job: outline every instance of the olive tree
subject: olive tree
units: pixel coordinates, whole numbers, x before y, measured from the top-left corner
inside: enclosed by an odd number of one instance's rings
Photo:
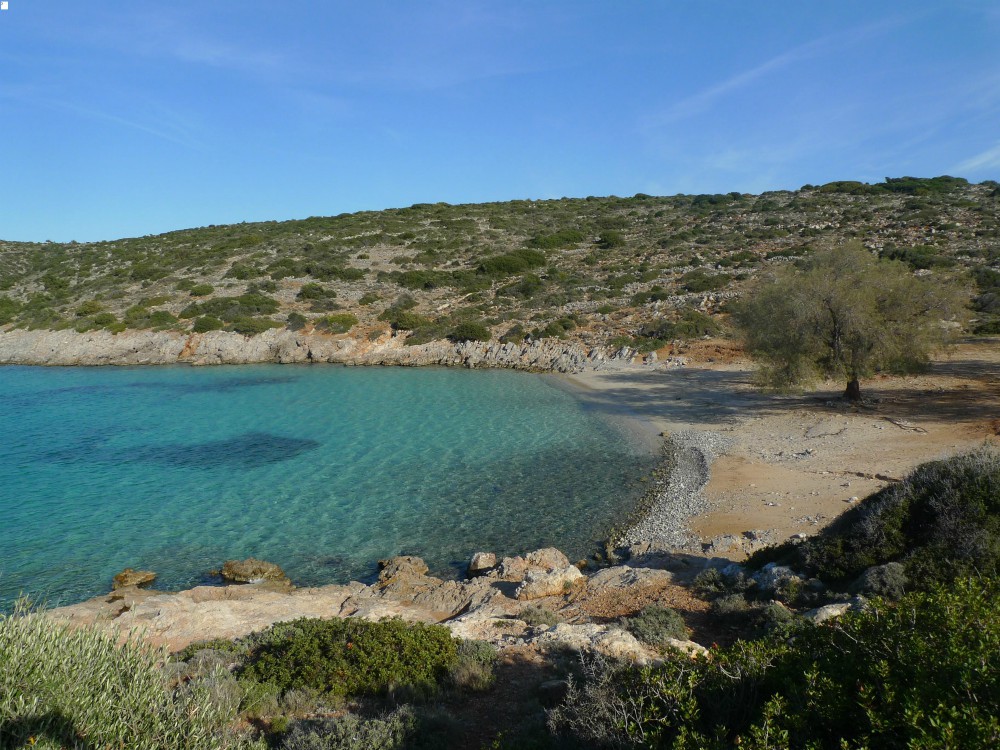
[[[748,351],[760,364],[761,381],[773,387],[786,388],[821,378],[841,378],[848,384],[844,396],[857,401],[861,397],[859,379],[878,372],[913,373],[927,367],[932,352],[948,340],[964,310],[969,295],[959,284],[937,275],[918,277],[902,262],[877,258],[857,243],[816,252],[800,267],[783,268],[764,279],[734,308],[734,320],[743,333]]]

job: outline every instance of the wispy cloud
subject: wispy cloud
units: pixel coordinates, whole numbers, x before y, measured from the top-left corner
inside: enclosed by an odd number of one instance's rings
[[[167,114],[161,110],[158,122],[169,124],[167,128],[158,127],[91,106],[81,105],[66,98],[56,97],[39,86],[32,85],[12,86],[0,86],[0,98],[19,102],[27,105],[65,112],[90,120],[108,123],[148,134],[163,140],[187,147],[197,147],[201,145],[193,137],[189,129],[181,125],[178,117],[161,116]]]
[[[975,155],[970,157],[956,165],[952,171],[959,173],[974,172],[984,169],[1000,167],[1000,141],[992,147]]]
[[[666,125],[689,118],[709,110],[719,100],[774,72],[808,59],[815,58],[885,32],[911,20],[910,18],[895,17],[845,31],[823,36],[787,50],[748,70],[743,71],[675,103],[662,113],[652,118],[646,125],[654,127]]]

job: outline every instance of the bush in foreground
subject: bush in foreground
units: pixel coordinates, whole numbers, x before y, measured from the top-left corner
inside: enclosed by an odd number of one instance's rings
[[[302,619],[273,627],[252,650],[241,676],[246,679],[272,684],[285,691],[297,688],[309,688],[333,695],[349,696],[388,693],[403,689],[419,695],[433,693],[458,662],[458,641],[442,626],[406,623],[396,618],[373,622],[351,618],[328,620]]]
[[[214,701],[210,684],[192,683],[175,690],[168,689],[161,668],[164,656],[131,639],[119,645],[112,636],[90,628],[69,629],[37,614],[20,609],[11,615],[0,615],[0,747],[77,748],[138,747],[162,750],[217,750],[250,746],[228,727],[236,712],[234,705]]]
[[[936,586],[932,591],[906,595],[896,606],[875,599],[869,609],[820,626],[802,624],[791,639],[775,636],[714,652],[710,660],[671,659],[658,666],[642,668],[597,663],[588,665],[586,681],[573,687],[565,703],[550,714],[550,727],[581,747],[656,748],[720,750],[735,747],[757,750],[788,748],[807,750],[854,748],[951,748],[996,747],[1000,741],[1000,669],[996,668],[1000,644],[1000,585],[994,580],[961,579],[951,590]]]

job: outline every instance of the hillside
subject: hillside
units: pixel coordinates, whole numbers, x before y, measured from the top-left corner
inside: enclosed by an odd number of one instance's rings
[[[206,227],[137,238],[91,243],[0,243],[0,330],[33,329],[202,331],[229,330],[251,336],[271,328],[351,334],[355,338],[375,338],[393,327],[412,345],[437,339],[518,341],[558,337],[592,345],[629,346],[649,351],[681,338],[715,331],[714,315],[762,269],[804,256],[814,249],[856,239],[881,255],[906,261],[919,273],[971,272],[978,333],[1000,331],[1000,184],[943,177],[927,179],[903,177],[872,185],[849,181],[753,195],[742,194],[612,197],[465,205],[430,204],[322,218]]]

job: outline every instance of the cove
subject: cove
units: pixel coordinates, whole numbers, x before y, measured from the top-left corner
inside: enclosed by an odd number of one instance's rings
[[[0,608],[7,609],[22,592],[53,607],[108,592],[112,575],[126,567],[153,568],[159,575],[155,588],[175,590],[210,581],[209,573],[227,559],[253,556],[279,563],[298,586],[370,577],[379,558],[399,554],[420,555],[439,576],[457,570],[479,549],[506,554],[555,545],[575,559],[589,554],[610,527],[631,511],[658,456],[653,439],[634,426],[596,410],[551,376],[496,370],[256,365],[235,367],[77,368],[2,367],[0,376]]]

